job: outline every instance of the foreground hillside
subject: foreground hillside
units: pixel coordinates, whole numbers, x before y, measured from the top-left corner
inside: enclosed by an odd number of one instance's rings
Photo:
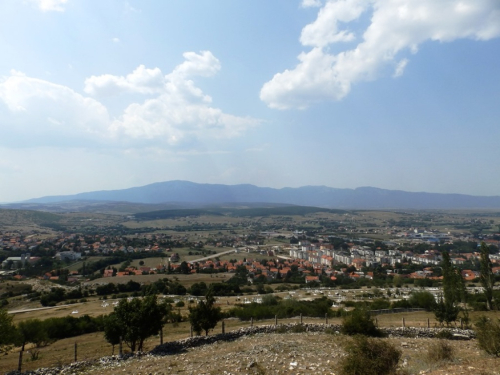
[[[232,342],[222,342],[190,349],[183,353],[161,357],[148,356],[110,364],[105,364],[88,369],[81,374],[99,374],[108,375],[120,373],[131,374],[203,374],[211,375],[226,374],[334,374],[338,372],[337,365],[339,360],[344,354],[341,346],[348,337],[321,333],[287,333],[285,334],[260,334],[240,338]],[[425,356],[429,346],[437,339],[409,338],[384,338],[402,350],[401,364],[406,374],[460,374],[489,375],[500,374],[500,360],[485,355],[480,352],[475,341],[449,341],[455,350],[456,356],[452,362],[444,363],[429,363]]]
[[[191,348],[176,354],[161,356],[146,355],[121,361],[104,358],[88,366],[67,367],[61,371],[37,371],[37,374],[90,374],[94,375],[131,374],[193,374],[208,375],[231,374],[338,374],[338,363],[345,354],[343,347],[349,337],[334,334],[302,332],[300,333],[268,334],[258,334],[242,337],[233,341],[223,342]],[[500,358],[489,357],[479,350],[476,340],[464,341],[445,341],[453,347],[453,357],[451,361],[439,362],[428,360],[427,353],[438,340],[426,338],[383,338],[402,351],[400,366],[400,375],[421,374],[458,374],[491,375],[500,374]]]

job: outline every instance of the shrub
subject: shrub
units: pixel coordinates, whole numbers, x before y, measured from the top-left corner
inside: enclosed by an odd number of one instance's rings
[[[483,316],[476,322],[476,334],[479,346],[482,349],[489,354],[500,358],[500,319],[493,321]]]
[[[428,362],[433,363],[443,362],[448,361],[452,361],[454,356],[454,349],[447,341],[441,340],[432,343],[428,348],[426,355]]]
[[[351,313],[343,318],[341,333],[349,335],[358,335],[358,334],[375,337],[381,337],[382,333],[376,326],[368,310],[362,309],[354,309]]]
[[[275,333],[278,333],[283,334],[288,332],[288,328],[286,326],[282,325],[278,325],[276,328]]]
[[[391,303],[389,301],[382,299],[376,299],[372,302],[371,309],[376,310],[388,309],[391,307]]]
[[[347,354],[340,362],[340,366],[339,370],[341,375],[391,375],[396,374],[398,363],[402,353],[390,343],[379,339],[369,338],[361,335],[357,335],[346,344],[344,348]]]
[[[446,329],[442,329],[434,336],[439,339],[445,339],[450,340],[454,337],[453,336],[452,332]]]
[[[433,311],[435,307],[436,303],[435,299],[433,294],[427,291],[414,291],[411,295],[409,301],[409,305],[410,303],[411,307],[422,308],[426,309],[428,311]]]
[[[323,331],[327,334],[333,334],[331,335],[339,334],[337,333],[339,332],[334,329],[330,327],[327,328]]]
[[[28,351],[28,352],[30,356],[29,360],[31,361],[35,361],[39,359],[40,359],[40,350],[36,349],[37,348],[33,348]]]
[[[298,324],[291,327],[291,332],[296,333],[301,333],[306,332],[306,327],[302,324]]]

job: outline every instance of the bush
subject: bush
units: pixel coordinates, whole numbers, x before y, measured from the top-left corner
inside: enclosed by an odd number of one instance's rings
[[[411,295],[409,300],[409,304],[413,307],[418,308],[423,308],[427,310],[428,311],[433,311],[435,307],[436,303],[435,299],[433,294],[427,291],[414,291]]]
[[[396,374],[398,362],[401,356],[401,352],[388,342],[379,339],[369,338],[361,335],[357,335],[345,345],[345,350],[347,354],[340,362],[340,367],[339,371],[341,375],[391,375]]]
[[[448,361],[452,361],[454,356],[454,348],[446,341],[442,340],[438,340],[430,345],[427,351],[426,355],[428,362],[433,363],[443,362]]]
[[[376,326],[368,310],[362,309],[354,309],[351,313],[343,318],[341,333],[349,335],[363,335],[375,337],[381,337],[382,333]]]
[[[479,346],[482,349],[489,354],[500,358],[500,319],[493,321],[483,316],[476,323],[476,334]]]
[[[445,339],[450,340],[454,337],[453,336],[452,332],[446,329],[442,329],[437,333],[435,337],[439,339]]]
[[[306,328],[305,325],[301,324],[298,324],[291,327],[291,332],[296,333],[301,333],[306,332]]]

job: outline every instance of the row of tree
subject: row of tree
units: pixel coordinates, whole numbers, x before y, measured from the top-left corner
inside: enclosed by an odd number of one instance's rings
[[[443,293],[435,308],[435,314],[436,318],[439,322],[448,324],[457,320],[460,314],[462,314],[462,318],[467,324],[469,320],[468,307],[468,295],[466,291],[465,282],[460,271],[456,266],[452,265],[448,252],[442,252],[443,259],[442,264],[443,281],[442,285],[443,289]],[[490,249],[483,241],[480,246],[480,275],[479,280],[483,289],[484,298],[487,310],[496,309],[499,301],[494,301],[494,291],[495,277],[492,271],[492,264],[490,258]]]
[[[32,343],[38,348],[46,345],[57,340],[72,337],[103,330],[103,316],[93,318],[87,315],[77,318],[71,316],[55,318],[49,318],[45,320],[33,319],[22,321],[15,325],[12,323],[13,315],[8,314],[5,309],[0,309],[0,353],[15,345],[24,347],[27,343]]]

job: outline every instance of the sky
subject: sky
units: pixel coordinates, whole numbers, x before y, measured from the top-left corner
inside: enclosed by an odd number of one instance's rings
[[[202,183],[240,184],[245,183],[274,188],[322,185],[339,188],[371,186],[387,189],[500,196],[500,0],[208,0],[186,1],[164,0],[1,0],[0,13],[0,202],[11,202],[44,196],[127,188],[161,181],[186,180]]]

